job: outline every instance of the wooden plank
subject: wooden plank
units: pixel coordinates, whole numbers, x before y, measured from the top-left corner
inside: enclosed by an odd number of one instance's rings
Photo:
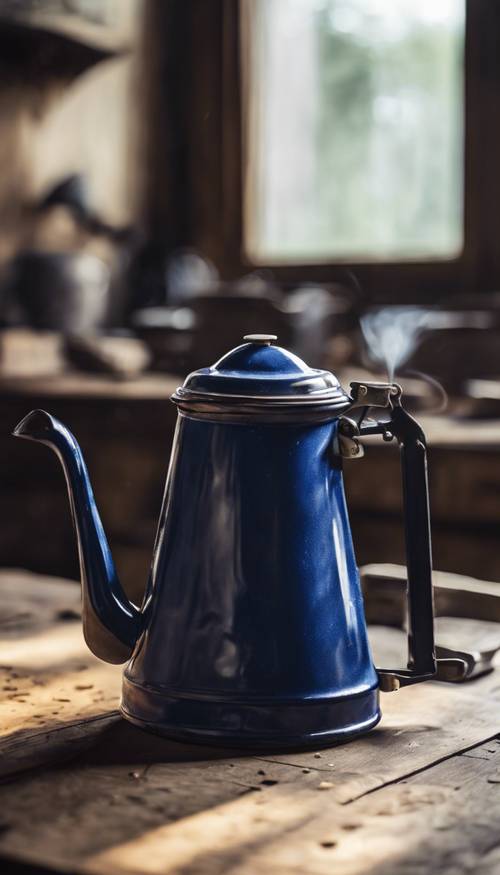
[[[245,875],[259,871],[283,875],[291,873],[309,873],[315,875],[365,875],[414,875],[418,873],[497,873],[500,869],[500,737],[460,755],[455,756],[404,781],[384,788],[347,805],[332,805],[328,794],[321,809],[315,808],[312,817],[307,797],[288,787],[287,794],[276,795],[271,806],[269,796],[255,825],[255,797],[244,800],[247,810],[230,804],[222,811],[184,822],[175,830],[167,826],[153,835],[97,856],[86,869],[95,872],[118,872],[161,871],[148,861],[170,844],[172,866],[164,870]],[[252,829],[247,829],[253,815]]]
[[[121,668],[102,663],[90,654],[83,638],[80,616],[80,587],[68,581],[13,570],[0,573],[0,777],[73,755],[80,749],[84,749],[102,729],[117,720],[121,681]]]
[[[304,785],[282,785],[260,798],[254,794],[174,824],[169,824],[91,857],[82,868],[85,872],[99,873],[198,872],[213,875],[221,872],[244,875],[260,871],[275,873],[310,873],[314,875],[360,875],[367,872],[383,875],[423,872],[498,872],[500,849],[498,834],[500,823],[500,749],[499,738],[477,747],[462,756],[455,756],[403,783],[391,785],[348,804],[341,805],[335,798],[334,788],[324,791]]]
[[[79,872],[211,872],[300,871],[322,872],[330,864],[328,830],[350,833],[354,814],[386,788],[495,736],[500,730],[500,682],[495,673],[463,686],[425,684],[382,697],[384,717],[380,728],[351,743],[324,750],[254,756],[175,743],[141,732],[115,716],[122,670],[96,662],[87,652],[77,619],[79,588],[54,580],[41,586],[38,576],[9,574],[7,584],[0,575],[0,591],[5,591],[0,617],[0,662],[3,674],[2,690],[4,711],[0,739],[0,768],[4,775],[45,762],[57,762],[58,766],[22,776],[0,788],[0,853],[12,859]],[[395,629],[373,629],[372,637],[379,660],[390,662],[399,658],[405,637]]]
[[[325,804],[310,817],[305,800],[291,793],[265,809],[264,824],[247,833],[245,844],[232,810],[227,812],[222,824],[211,813],[212,827],[220,839],[205,850],[196,839],[194,821],[182,824],[172,842],[172,850],[179,870],[246,875],[260,871],[278,874],[305,873],[312,875],[362,875],[413,875],[417,873],[498,873],[500,866],[500,745],[497,741],[478,747],[465,756],[456,756],[406,782],[387,787],[349,805],[335,807],[325,796]],[[137,845],[116,849],[105,857],[97,858],[89,871],[99,872],[102,861],[115,867],[106,871],[153,871],[146,861],[161,847],[158,833],[142,850],[142,863]],[[198,853],[193,855],[192,846],[198,847]],[[286,810],[286,825],[281,821]],[[161,838],[165,842],[167,826]]]
[[[178,872],[183,866],[194,872],[215,873],[242,860],[253,860],[254,848],[286,839],[328,812],[333,824],[352,801],[364,797],[367,792],[399,780],[495,735],[500,729],[500,683],[494,673],[467,686],[427,684],[383,697],[384,719],[380,728],[352,743],[321,751],[256,757],[177,744],[144,733],[120,722],[109,728],[78,762],[21,778],[14,784],[0,788],[0,810],[8,811],[7,824],[0,838],[0,854],[69,871],[96,872]]]

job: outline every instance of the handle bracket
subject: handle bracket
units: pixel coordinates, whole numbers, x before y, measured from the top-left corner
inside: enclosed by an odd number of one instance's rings
[[[388,691],[436,677],[437,667],[434,640],[434,618],[432,576],[432,560],[425,435],[417,422],[401,405],[402,387],[395,383],[368,383],[352,382],[351,389],[353,403],[351,409],[362,408],[357,424],[359,436],[380,435],[387,441],[396,439],[400,447],[405,525],[406,563],[408,571],[407,586],[408,618],[408,657],[407,670],[378,669],[381,690]],[[382,421],[365,421],[370,407],[380,407],[389,410],[389,418]]]

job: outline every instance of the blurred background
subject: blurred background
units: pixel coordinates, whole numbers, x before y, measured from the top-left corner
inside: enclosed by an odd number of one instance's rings
[[[9,438],[15,423],[32,408],[41,407],[60,417],[80,439],[119,571],[129,595],[139,600],[147,576],[175,421],[170,395],[191,369],[211,364],[250,332],[272,333],[311,365],[332,369],[347,388],[351,379],[397,379],[428,436],[435,567],[500,580],[500,51],[500,6],[483,0],[193,0],[4,0],[0,5],[0,565],[77,579],[77,558],[62,472],[47,449]],[[346,463],[345,473],[358,562],[404,562],[398,453],[390,445],[374,442],[361,462]]]

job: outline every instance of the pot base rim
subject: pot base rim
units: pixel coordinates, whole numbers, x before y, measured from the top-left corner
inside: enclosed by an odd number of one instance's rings
[[[295,748],[326,746],[347,741],[365,733],[375,727],[381,718],[378,688],[368,690],[361,695],[331,698],[313,704],[309,698],[290,704],[283,703],[256,705],[250,702],[210,701],[165,695],[124,678],[121,712],[124,718],[140,728],[174,740],[214,747],[221,746],[246,749]]]

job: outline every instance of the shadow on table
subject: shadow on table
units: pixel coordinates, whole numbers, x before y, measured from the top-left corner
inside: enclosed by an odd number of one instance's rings
[[[256,750],[238,750],[227,747],[212,747],[194,743],[186,743],[163,737],[138,728],[119,717],[115,723],[103,730],[96,739],[94,745],[82,756],[87,765],[113,764],[118,765],[137,765],[155,763],[195,762],[222,759],[235,756],[242,757],[254,755]]]
[[[297,754],[312,754],[314,750],[321,750],[323,746],[319,745],[313,748],[309,745],[282,748],[278,745],[263,747],[233,748],[227,745],[213,746],[203,745],[197,742],[183,742],[157,735],[149,731],[140,729],[120,717],[116,721],[99,733],[91,747],[87,749],[84,755],[84,763],[90,765],[138,765],[156,763],[196,762],[227,759],[258,757]],[[328,748],[345,746],[350,744],[348,739],[335,745],[328,744]],[[377,734],[384,733],[378,727]]]

